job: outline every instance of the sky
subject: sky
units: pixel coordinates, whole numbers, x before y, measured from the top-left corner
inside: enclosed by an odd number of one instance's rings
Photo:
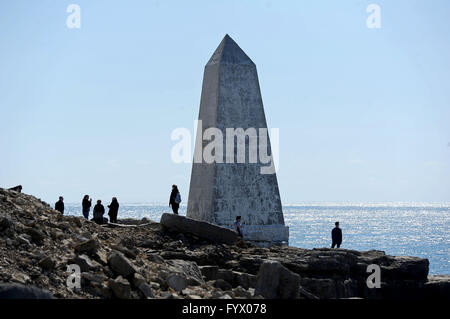
[[[191,130],[198,115],[204,66],[225,34],[229,34],[256,64],[269,128],[279,128],[280,140],[278,180],[282,203],[339,201],[344,202],[450,202],[450,2],[445,0],[362,1],[358,0],[286,1],[229,0],[181,1],[42,0],[36,1],[0,1],[0,188],[23,184],[23,190],[53,204],[61,194],[66,202],[79,203],[85,193],[105,201],[116,195],[120,202],[167,202],[172,184],[178,184],[184,203],[188,198],[191,164],[171,162],[171,149],[177,143],[170,138],[175,128],[187,128]],[[380,5],[381,28],[368,28],[366,7],[373,3]],[[81,8],[80,29],[67,27],[67,7],[74,3]]]

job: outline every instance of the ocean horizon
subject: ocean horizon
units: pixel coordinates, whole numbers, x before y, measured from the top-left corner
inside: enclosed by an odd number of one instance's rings
[[[343,232],[343,242],[340,248],[365,251],[370,250],[381,250],[390,255],[423,257],[430,260],[429,273],[435,275],[439,274],[446,275],[450,274],[450,240],[449,236],[450,226],[450,203],[400,202],[366,203],[322,202],[302,202],[294,204],[290,203],[283,204],[285,223],[290,229],[289,245],[306,249],[330,247],[331,243],[331,231],[336,221],[340,221],[340,226]],[[158,222],[163,213],[172,212],[167,203],[122,203],[119,210],[119,218],[130,218],[141,219],[145,217]],[[81,216],[81,204],[66,203],[65,214],[70,215]],[[179,211],[180,215],[186,215],[186,204],[182,204]],[[106,209],[107,202],[103,203]]]

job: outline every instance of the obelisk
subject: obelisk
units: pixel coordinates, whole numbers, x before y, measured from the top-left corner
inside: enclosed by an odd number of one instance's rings
[[[266,148],[266,154],[272,154],[269,138],[262,135],[260,129],[267,129],[267,125],[261,95],[256,67],[253,62],[230,36],[226,35],[221,42],[205,67],[199,114],[199,124],[197,129],[194,160],[191,176],[187,212],[187,216],[194,219],[206,221],[223,226],[232,227],[237,215],[242,217],[244,239],[263,244],[267,244],[288,242],[289,232],[285,225],[276,173],[262,173],[268,167],[267,160],[262,161],[260,156],[262,145]],[[213,139],[221,145],[224,160],[220,160],[221,156],[219,148],[214,151],[217,160],[212,163],[201,156]],[[241,129],[249,134],[239,142],[238,136],[233,136],[234,148],[227,147],[227,130]],[[216,134],[213,138],[207,131],[214,128],[222,132],[223,143]],[[239,147],[245,147],[245,161],[238,161]],[[260,143],[267,139],[266,145]],[[255,148],[255,140],[259,142]],[[255,154],[258,158],[255,162]]]

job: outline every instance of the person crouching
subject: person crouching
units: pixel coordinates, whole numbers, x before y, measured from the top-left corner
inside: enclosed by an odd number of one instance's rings
[[[97,223],[98,224],[103,224],[108,222],[109,221],[105,218],[103,216],[105,212],[105,208],[104,207],[101,203],[101,200],[97,200],[97,204],[94,206],[93,213],[94,216],[93,221]]]

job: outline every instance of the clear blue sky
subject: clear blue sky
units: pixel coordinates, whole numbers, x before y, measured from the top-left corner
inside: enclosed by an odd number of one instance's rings
[[[121,202],[167,202],[171,184],[178,184],[186,203],[192,165],[171,163],[170,152],[175,142],[170,139],[171,131],[178,127],[191,128],[198,114],[204,66],[225,34],[229,34],[257,65],[268,125],[280,129],[280,167],[278,178],[283,203],[307,201],[450,201],[450,2],[445,0],[347,1],[230,1],[102,1],[98,0],[44,1],[9,0],[0,2],[0,187],[9,187],[22,184],[25,191],[53,203],[61,193],[68,202],[79,202],[85,193],[107,200],[116,195]],[[368,29],[366,8],[371,2],[381,5],[382,29]],[[81,6],[81,29],[68,29],[66,8],[72,2]]]

